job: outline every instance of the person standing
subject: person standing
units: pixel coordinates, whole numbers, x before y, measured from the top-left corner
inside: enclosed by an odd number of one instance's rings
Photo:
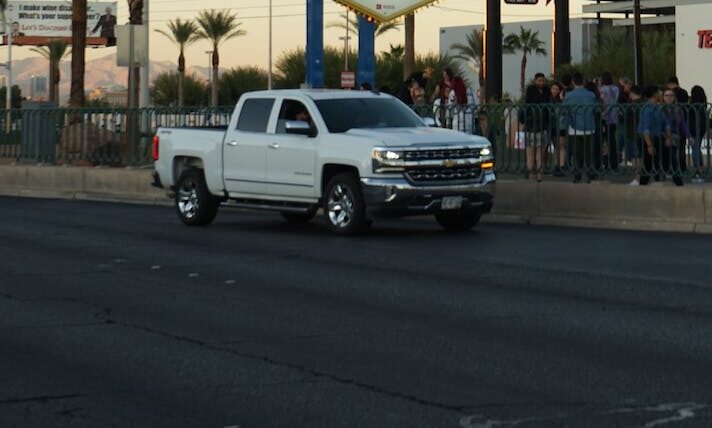
[[[641,173],[641,160],[640,147],[644,147],[644,144],[640,141],[637,133],[640,110],[643,103],[642,92],[639,86],[633,85],[628,92],[628,100],[622,112],[622,117],[624,129],[626,159],[631,161],[635,174],[634,178],[628,185],[635,186],[640,185]]]
[[[595,159],[594,154],[594,140],[596,130],[595,113],[598,102],[595,94],[585,88],[583,76],[579,73],[574,73],[572,80],[575,88],[567,93],[563,102],[568,118],[569,149],[573,152],[574,162],[574,183],[580,183],[583,172],[586,171],[589,184],[595,176],[595,169],[592,163]]]
[[[544,73],[536,73],[533,85],[529,85],[526,89],[525,96],[525,103],[520,109],[519,113],[520,117],[519,121],[523,126],[526,137],[526,158],[528,178],[541,182],[543,178],[543,164],[544,152],[549,140],[548,134],[550,127],[551,115],[549,111],[551,107],[551,93],[547,83]]]
[[[641,108],[638,126],[638,133],[641,138],[642,145],[641,150],[643,161],[643,166],[640,176],[640,185],[648,185],[650,180],[650,175],[654,174],[655,181],[659,181],[661,177],[662,163],[661,158],[663,151],[664,141],[668,132],[660,104],[660,89],[656,86],[651,86],[646,89],[644,94],[646,99],[645,105]]]
[[[680,87],[678,78],[675,76],[673,76],[668,79],[667,84],[667,88],[674,92],[678,103],[683,104],[687,104],[689,100],[689,96],[686,90]]]
[[[685,154],[680,152],[685,150],[685,144],[690,135],[684,110],[677,103],[675,92],[671,89],[667,89],[664,93],[664,106],[663,113],[666,123],[667,132],[663,148],[662,159],[663,169],[665,173],[671,175],[676,186],[682,186],[683,182],[681,176],[682,172],[680,162],[681,157]]]
[[[619,88],[614,84],[612,76],[610,72],[604,72],[602,75],[602,84],[599,90],[600,92],[603,105],[602,120],[603,130],[603,137],[608,145],[607,158],[608,168],[613,171],[617,170],[620,159],[617,137],[618,117],[619,112],[618,103],[620,92]]]
[[[710,108],[707,104],[708,100],[704,90],[701,86],[695,86],[691,89],[690,98],[690,102],[689,127],[691,135],[691,147],[693,167],[695,170],[692,180],[693,183],[703,183],[703,164],[702,143],[710,128]]]
[[[553,175],[557,177],[561,177],[565,176],[564,171],[566,167],[567,161],[566,138],[567,134],[567,122],[566,117],[563,113],[561,108],[563,101],[565,88],[562,83],[556,81],[552,83],[550,90],[551,94],[551,101],[553,105],[552,126],[551,124],[552,136],[552,142],[555,148],[555,156],[556,166]]]

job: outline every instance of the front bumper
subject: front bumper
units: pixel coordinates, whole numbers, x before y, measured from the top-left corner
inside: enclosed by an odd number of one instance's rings
[[[448,196],[462,196],[462,209],[475,209],[485,213],[491,211],[496,190],[496,178],[494,172],[486,172],[478,183],[429,186],[415,186],[401,176],[395,177],[361,178],[362,193],[369,213],[381,215],[392,215],[396,216],[429,214],[441,211],[442,198]]]

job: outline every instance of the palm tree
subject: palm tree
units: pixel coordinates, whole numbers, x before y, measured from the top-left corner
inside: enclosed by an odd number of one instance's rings
[[[503,52],[509,54],[514,54],[518,51],[522,51],[522,56],[520,74],[520,83],[522,98],[525,93],[525,78],[526,72],[527,56],[531,54],[540,55],[546,55],[547,51],[542,47],[546,44],[538,38],[539,31],[534,32],[530,29],[526,29],[520,25],[520,30],[519,34],[511,33],[504,38],[503,48]]]
[[[68,49],[68,44],[63,40],[55,39],[48,42],[47,46],[37,47],[31,48],[31,51],[38,53],[49,60],[49,80],[50,84],[49,97],[49,101],[57,105],[59,104],[59,92],[60,72],[59,65],[60,61],[72,52]]]
[[[474,66],[473,68],[478,72],[478,82],[481,89],[484,84],[484,60],[483,37],[483,31],[478,31],[476,28],[471,33],[466,36],[466,43],[456,43],[451,45],[450,49],[457,53],[453,57]],[[484,98],[484,91],[480,90],[480,97]],[[480,102],[484,101],[480,98]]]
[[[217,106],[218,102],[218,79],[219,57],[218,48],[221,43],[230,39],[247,34],[244,30],[240,29],[241,23],[237,22],[237,16],[228,11],[218,11],[214,10],[201,11],[197,17],[196,20],[200,28],[197,34],[200,38],[209,40],[212,44],[213,49],[212,58],[212,79],[211,106]]]
[[[399,30],[401,23],[398,21],[392,21],[380,24],[376,23],[375,36],[378,37],[392,30]],[[358,37],[359,19],[357,14],[353,13],[354,14],[349,14],[348,25],[349,37],[353,36]],[[328,24],[326,28],[338,28],[346,31],[347,27],[346,21],[347,17],[345,13],[341,13],[339,21],[335,21]]]
[[[179,18],[168,22],[169,33],[162,30],[154,30],[163,35],[179,46],[180,53],[178,59],[178,106],[181,107],[184,105],[184,91],[185,69],[185,61],[184,48],[199,39],[198,34],[198,27],[194,22],[189,20],[183,21]]]
[[[84,106],[85,102],[85,92],[84,88],[85,74],[85,55],[87,24],[87,0],[72,0],[72,45],[71,78],[70,105],[75,108]]]

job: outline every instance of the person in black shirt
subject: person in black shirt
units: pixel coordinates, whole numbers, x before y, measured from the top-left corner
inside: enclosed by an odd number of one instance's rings
[[[689,100],[689,96],[686,90],[685,90],[679,86],[679,82],[677,76],[673,76],[668,79],[667,84],[667,88],[673,90],[677,99],[677,102],[681,104],[687,104]]]
[[[525,105],[520,108],[519,121],[523,126],[525,132],[526,152],[527,171],[529,179],[536,177],[536,181],[542,181],[543,173],[543,163],[544,151],[550,139],[548,133],[551,127],[550,119],[551,99],[551,93],[547,83],[546,76],[542,73],[537,73],[534,80],[534,84],[527,87],[525,94]]]

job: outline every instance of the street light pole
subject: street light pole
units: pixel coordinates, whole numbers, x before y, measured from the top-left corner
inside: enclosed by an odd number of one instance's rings
[[[348,71],[349,67],[348,58],[349,51],[348,53],[349,28],[349,10],[347,7],[346,14],[346,33],[344,38],[345,42],[345,54],[344,52],[345,62],[344,71]]]
[[[13,82],[12,63],[12,28],[11,23],[9,27],[8,26],[6,22],[6,31],[8,43],[8,59],[6,64],[7,72],[6,102],[6,132],[9,134],[11,131],[11,120],[12,98],[12,86]]]
[[[146,63],[141,66],[141,75],[140,79],[141,91],[140,107],[148,107],[150,95],[149,92],[149,76],[150,68],[149,41],[150,37],[149,20],[149,5],[150,1],[143,1],[143,15],[142,20],[145,30],[145,39]]]
[[[269,0],[269,41],[268,56],[269,54],[268,63],[268,90],[272,90],[272,55],[273,55],[272,51],[273,47],[272,36],[272,0]]]
[[[641,22],[641,9],[640,0],[634,0],[634,38],[635,60],[635,82],[638,86],[643,84],[643,75],[642,52]]]
[[[208,77],[208,83],[211,84],[212,84],[212,57],[213,51],[211,50],[205,51],[206,55],[207,53],[209,58]]]

